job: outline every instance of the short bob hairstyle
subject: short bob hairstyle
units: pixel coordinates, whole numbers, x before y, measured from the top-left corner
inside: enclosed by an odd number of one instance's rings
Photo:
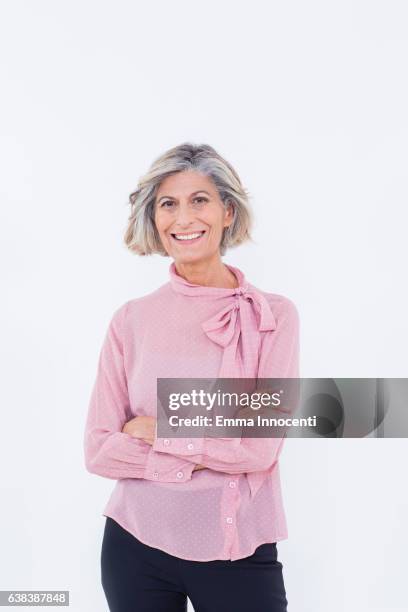
[[[251,232],[253,220],[249,200],[249,195],[242,185],[238,175],[231,165],[210,146],[205,144],[197,145],[187,142],[170,149],[153,162],[148,172],[141,178],[135,191],[129,195],[129,201],[131,210],[124,238],[125,245],[133,252],[139,255],[148,255],[156,253],[165,256],[169,256],[162,244],[154,221],[155,211],[155,197],[161,182],[167,177],[179,172],[192,170],[203,174],[211,178],[216,187],[224,206],[232,205],[234,214],[232,224],[224,229],[220,245],[220,254],[224,255],[227,249],[238,245],[246,241],[252,241]]]

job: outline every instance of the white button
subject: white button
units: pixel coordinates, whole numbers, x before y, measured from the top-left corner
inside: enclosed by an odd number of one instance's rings
[[[158,477],[159,475],[157,471],[156,470],[153,474],[154,477]]]
[[[165,445],[169,445],[170,444],[170,440],[168,439],[164,439],[163,442]]]
[[[227,517],[226,522],[230,524],[234,521],[233,520],[232,517]]]
[[[232,481],[230,481],[229,484],[230,487],[233,488],[236,486],[236,482]]]
[[[183,478],[183,473],[184,472],[181,471],[177,472],[177,478]]]
[[[192,450],[194,447],[192,443],[189,443],[187,447],[189,450]]]

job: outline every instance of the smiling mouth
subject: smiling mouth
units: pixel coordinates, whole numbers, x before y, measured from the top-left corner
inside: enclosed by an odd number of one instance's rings
[[[176,241],[180,244],[191,244],[199,241],[204,234],[205,234],[205,230],[198,232],[191,232],[187,234],[183,234],[171,233],[171,235],[172,239]]]

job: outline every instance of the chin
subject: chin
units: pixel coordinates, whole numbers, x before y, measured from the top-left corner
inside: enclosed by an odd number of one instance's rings
[[[203,253],[187,254],[189,253],[181,254],[179,253],[171,255],[174,260],[175,264],[195,264],[201,262],[206,262],[212,259],[214,254],[211,252],[207,252]]]
[[[207,257],[199,254],[192,255],[186,254],[182,255],[178,254],[177,255],[173,254],[172,256],[175,262],[176,263],[180,263],[184,264],[189,263],[196,263],[201,261],[207,259]]]

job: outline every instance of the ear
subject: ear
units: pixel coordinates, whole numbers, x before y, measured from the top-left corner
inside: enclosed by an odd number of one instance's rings
[[[224,227],[228,227],[232,224],[234,217],[234,208],[232,204],[230,203],[229,202],[225,210],[224,221]]]

